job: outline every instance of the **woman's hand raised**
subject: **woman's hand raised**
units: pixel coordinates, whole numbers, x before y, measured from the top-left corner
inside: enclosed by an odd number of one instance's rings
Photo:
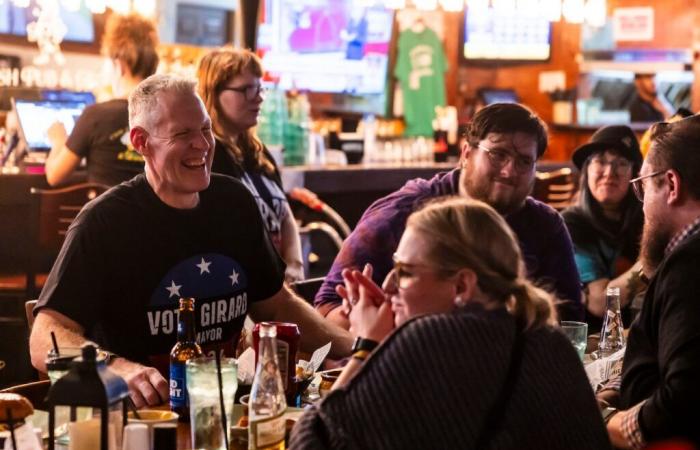
[[[371,264],[366,264],[362,272],[355,270],[346,269],[342,273],[344,280],[345,286],[338,286],[336,290],[343,299],[343,307],[350,320],[350,332],[357,336],[381,342],[394,328],[394,319],[390,303],[385,292],[372,280],[372,268]]]

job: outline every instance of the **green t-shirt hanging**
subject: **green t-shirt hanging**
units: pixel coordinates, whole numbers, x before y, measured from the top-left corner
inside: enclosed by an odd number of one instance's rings
[[[426,26],[419,34],[408,28],[400,34],[398,42],[398,56],[394,74],[400,82],[404,101],[404,116],[406,124],[405,135],[410,136],[433,136],[432,122],[435,117],[435,106],[445,106],[445,91],[444,74],[448,68],[442,44],[435,32]]]

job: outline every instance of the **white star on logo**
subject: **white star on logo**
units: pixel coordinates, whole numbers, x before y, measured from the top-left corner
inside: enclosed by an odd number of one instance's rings
[[[179,291],[182,286],[183,285],[175,285],[174,281],[172,279],[171,282],[171,286],[166,288],[170,293],[169,298],[175,296],[179,297],[180,296],[180,292]]]
[[[200,275],[204,273],[204,272],[211,273],[209,269],[209,266],[213,263],[209,262],[207,262],[203,259],[205,258],[201,258],[201,263],[196,265],[200,270]]]
[[[229,277],[232,281],[232,286],[238,283],[239,273],[236,272],[234,268],[233,271],[231,275]]]

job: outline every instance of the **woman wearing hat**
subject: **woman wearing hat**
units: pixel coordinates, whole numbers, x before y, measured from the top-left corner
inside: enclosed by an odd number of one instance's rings
[[[575,250],[575,257],[581,280],[583,284],[589,329],[596,331],[600,329],[606,306],[606,288],[619,287],[624,320],[629,323],[629,306],[632,299],[645,287],[640,277],[640,266],[637,261],[639,254],[639,243],[643,222],[641,203],[636,199],[629,182],[639,171],[642,159],[637,138],[629,126],[605,126],[592,135],[590,142],[576,149],[572,160],[581,173],[577,204],[565,210],[562,214],[571,235]]]

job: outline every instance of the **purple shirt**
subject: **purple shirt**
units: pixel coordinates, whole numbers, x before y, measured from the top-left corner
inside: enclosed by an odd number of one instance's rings
[[[437,174],[431,180],[417,179],[408,181],[401,189],[373,203],[364,214],[354,230],[344,243],[315,299],[315,307],[325,315],[342,301],[335,291],[335,286],[343,282],[341,273],[344,268],[360,268],[366,263],[371,263],[374,269],[373,280],[380,285],[393,266],[392,257],[403,233],[409,215],[427,201],[443,196],[458,195],[460,169]],[[521,210],[504,217],[517,236],[530,280],[553,293],[563,302],[557,305],[560,320],[582,320],[584,311],[581,301],[581,287],[570,236],[559,213],[547,205],[528,196]]]

